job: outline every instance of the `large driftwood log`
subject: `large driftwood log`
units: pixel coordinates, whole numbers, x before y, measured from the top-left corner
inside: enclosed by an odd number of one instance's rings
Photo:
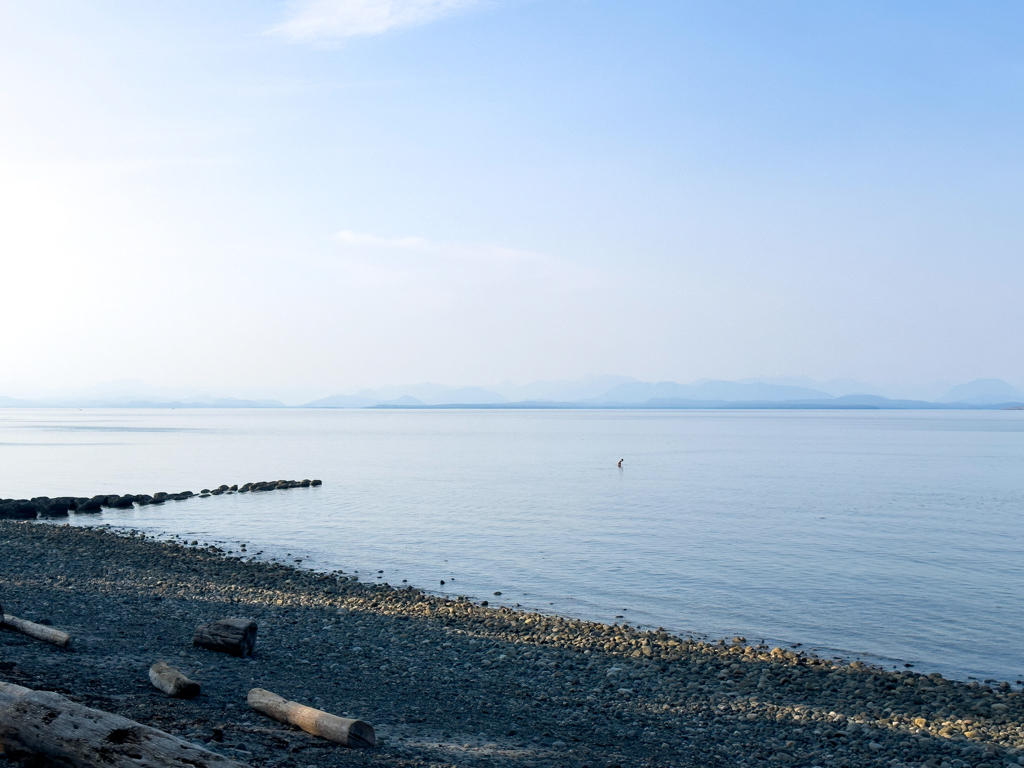
[[[149,678],[152,684],[158,689],[169,696],[177,698],[193,698],[199,695],[201,691],[200,684],[191,680],[179,670],[170,666],[163,661],[159,661],[152,665],[149,671]]]
[[[205,625],[201,625],[196,629],[193,640],[194,645],[211,650],[225,652],[235,656],[242,656],[251,655],[255,645],[257,630],[257,623],[251,619],[237,618],[227,618]]]
[[[247,700],[250,707],[280,722],[295,726],[313,735],[353,748],[366,748],[375,746],[375,733],[373,727],[364,721],[340,717],[287,700],[271,692],[258,688],[249,691]]]
[[[0,607],[0,615],[2,619],[0,626],[42,641],[50,643],[62,648],[67,648],[70,644],[72,639],[69,634],[51,627],[34,623],[9,614],[3,614]]]
[[[45,755],[59,765],[77,768],[215,768],[245,768],[242,764],[211,752],[174,736],[116,715],[77,704],[55,693],[38,691],[0,682],[0,742],[9,756],[28,755]]]

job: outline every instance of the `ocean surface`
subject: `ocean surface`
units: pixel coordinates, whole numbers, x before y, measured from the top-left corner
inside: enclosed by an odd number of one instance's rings
[[[0,414],[0,497],[176,492],[271,479],[323,479],[323,487],[219,496],[70,519],[73,524],[106,525],[222,545],[316,569],[358,572],[359,578],[569,615],[717,638],[737,635],[837,656],[940,672],[950,677],[1019,681],[1024,670],[1024,412],[781,411],[51,410],[1,409]]]

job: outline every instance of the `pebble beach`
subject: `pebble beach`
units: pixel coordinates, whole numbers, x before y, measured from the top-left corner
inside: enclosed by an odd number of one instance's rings
[[[9,614],[61,628],[75,638],[69,650],[58,649],[8,631],[0,631],[0,681],[58,692],[79,703],[132,718],[253,766],[593,766],[722,766],[755,765],[977,768],[1024,764],[1024,699],[1007,683],[965,683],[917,670],[896,671],[812,657],[797,650],[754,645],[739,637],[712,642],[430,595],[412,587],[362,583],[348,574],[312,572],[192,545],[63,524],[0,521],[0,600]],[[263,717],[246,707],[246,693],[256,686],[331,713],[365,720],[375,727],[379,743],[373,749],[345,749]],[[201,623],[233,616],[254,618],[260,628],[253,658],[236,658],[192,647],[192,632]],[[173,664],[202,685],[202,695],[192,700],[169,699],[150,685],[146,672],[157,659]]]

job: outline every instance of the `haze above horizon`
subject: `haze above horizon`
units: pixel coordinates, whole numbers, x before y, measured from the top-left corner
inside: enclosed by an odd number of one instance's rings
[[[372,407],[641,407],[645,408],[772,407],[880,408],[913,409],[924,407],[1012,408],[1018,410],[1024,406],[1024,390],[1000,379],[980,379],[951,386],[948,382],[880,386],[849,379],[815,381],[807,377],[759,378],[739,381],[701,380],[685,383],[667,381],[645,382],[629,376],[603,375],[574,380],[536,381],[521,385],[508,380],[494,385],[447,385],[428,382],[414,385],[392,385],[310,398],[310,393],[297,390],[282,393],[264,392],[214,392],[193,388],[157,387],[136,379],[103,382],[92,386],[23,393],[21,398],[0,391],[0,407],[116,408],[129,407],[203,407],[226,408],[251,407],[361,408]]]
[[[0,304],[0,395],[85,389],[103,381],[142,380],[157,388],[315,398],[393,382],[577,381],[595,371],[619,371],[640,382],[749,381],[814,389],[836,380],[867,381],[892,394],[931,387],[929,399],[978,378],[1024,386],[1024,257],[1024,91],[1023,8],[1016,3],[883,2],[627,2],[604,0],[304,0],[298,2],[137,4],[123,0],[5,4],[0,33],[0,248],[6,290]]]

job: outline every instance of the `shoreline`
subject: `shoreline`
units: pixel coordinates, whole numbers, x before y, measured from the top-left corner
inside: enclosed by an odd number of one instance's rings
[[[278,565],[315,575],[342,574],[355,581],[370,586],[384,584],[395,589],[405,588],[406,580],[399,588],[356,571],[343,571],[321,564],[307,565],[315,559],[307,556],[286,559],[282,556],[268,556],[250,539],[239,537],[233,540],[211,539],[198,541],[198,548],[217,552],[229,558],[273,566]],[[600,618],[599,613],[613,614],[615,610],[595,611],[590,616],[549,608],[545,603],[549,597],[533,594],[534,600],[524,605],[507,603],[481,598],[474,594],[460,595],[455,592],[443,592],[413,584],[411,586],[427,596],[443,600],[463,599],[479,605],[495,608],[506,607],[521,613],[616,627],[644,632],[653,630],[656,625],[653,618],[632,620],[624,618],[610,623]],[[771,638],[759,641],[772,647],[779,646],[785,650],[799,649],[800,654],[823,658],[838,664],[848,665],[856,661],[871,667],[898,669],[897,665],[928,674],[936,670],[917,660],[893,657],[869,652],[859,653],[822,644],[814,645],[789,639]],[[175,545],[187,544],[193,537],[143,525],[138,522],[118,524],[111,522],[101,523],[96,519],[82,522],[71,516],[68,520],[36,519],[37,524],[64,524],[106,531],[118,536],[144,536],[150,541]],[[721,639],[728,641],[730,633],[720,634],[695,630],[679,630],[657,626],[659,630],[681,639],[713,645]],[[983,676],[951,676],[944,671],[943,678],[967,683],[974,681],[982,682]],[[988,677],[986,684],[1003,682]],[[369,573],[373,573],[376,565],[369,568]],[[1018,684],[1013,690],[1024,690]],[[1013,685],[1016,679],[1007,681]]]
[[[998,673],[984,672],[978,669],[957,668],[941,659],[928,661],[916,656],[898,656],[887,654],[884,647],[861,651],[820,640],[813,644],[799,635],[770,635],[740,627],[730,631],[674,626],[666,616],[656,616],[649,611],[633,620],[615,615],[616,622],[608,618],[622,609],[613,609],[610,602],[585,612],[564,607],[567,601],[564,594],[530,593],[528,600],[521,597],[495,600],[477,594],[487,595],[493,586],[474,585],[466,589],[469,594],[459,595],[457,591],[418,586],[414,578],[412,585],[428,595],[442,599],[463,597],[478,604],[489,599],[492,607],[510,607],[523,612],[612,626],[620,625],[646,631],[656,628],[678,637],[712,644],[740,633],[761,638],[760,643],[790,649],[845,665],[858,661],[866,665],[887,670],[913,669],[926,674],[939,671],[945,679],[968,684],[973,681],[989,685],[1003,682]],[[98,518],[79,518],[72,516],[67,521],[71,524],[105,529],[119,535],[143,534],[155,541],[179,544],[198,537],[201,547],[215,546],[221,553],[271,565],[278,564],[319,574],[344,574],[370,584],[381,583],[378,567],[395,570],[390,561],[359,565],[364,570],[344,571],[298,549],[298,560],[289,552],[285,557],[283,547],[274,555],[268,555],[260,548],[267,546],[253,541],[252,537],[234,536],[225,533],[211,535],[195,533],[183,536],[172,529],[156,525],[150,519],[100,522]],[[1019,674],[1004,678],[1014,690],[1023,690]],[[550,608],[548,600],[558,600],[562,608]],[[39,523],[58,523],[62,521],[37,519]],[[393,580],[409,573],[394,574]],[[526,600],[522,606],[512,600]],[[631,616],[638,613],[630,608]]]
[[[52,691],[174,733],[256,766],[358,765],[691,766],[730,765],[910,766],[948,762],[952,768],[1024,764],[1024,699],[1018,691],[826,659],[744,643],[695,643],[664,633],[489,606],[292,568],[282,564],[242,560],[215,551],[94,528],[2,521],[0,525],[0,600],[10,612],[34,621],[46,619],[76,637],[71,654],[0,631],[0,680]],[[271,722],[245,709],[245,692],[257,686],[328,711],[362,718],[376,727],[383,745],[368,751],[346,751]],[[260,625],[255,659],[243,660],[195,649],[189,640],[197,623],[233,615],[252,616]],[[203,695],[190,702],[165,699],[145,679],[148,666],[162,657],[203,683]]]

